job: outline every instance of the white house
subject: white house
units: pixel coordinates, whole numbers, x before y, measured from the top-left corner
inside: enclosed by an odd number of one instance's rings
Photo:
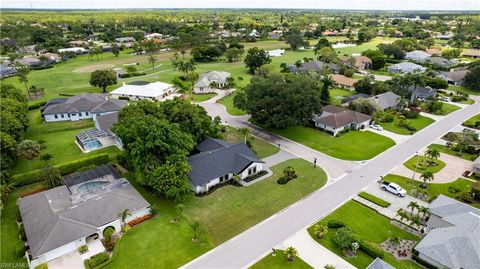
[[[81,94],[83,95],[74,96],[67,99],[63,98],[50,99],[41,109],[42,116],[46,122],[69,121],[74,121],[95,118],[96,116],[120,111],[124,107],[127,105],[127,101],[123,100],[116,100],[108,99],[107,94]]]
[[[322,113],[314,116],[313,120],[317,128],[324,130],[329,133],[335,136],[340,132],[348,128],[356,130],[362,130],[368,128],[369,124],[371,120],[371,116],[347,109],[345,108],[332,105],[327,105],[322,108]]]
[[[160,39],[164,36],[163,35],[159,33],[152,33],[144,35],[145,40]]]
[[[426,71],[426,68],[420,65],[409,62],[402,62],[400,63],[388,66],[387,68],[388,72],[393,73],[407,73],[420,72],[422,73]]]
[[[205,93],[213,92],[216,88],[211,87],[212,83],[216,83],[217,85],[216,89],[217,88],[224,88],[224,86],[228,84],[228,79],[231,75],[230,73],[222,71],[210,71],[210,72],[202,74],[197,82],[194,86],[193,92],[198,94]]]
[[[82,47],[73,47],[71,48],[66,48],[58,49],[58,52],[61,53],[72,52],[78,54],[85,54],[89,52],[90,51]]]
[[[192,169],[189,174],[189,178],[192,190],[197,193],[201,193],[208,192],[212,187],[230,181],[234,176],[238,176],[240,180],[264,170],[264,162],[258,159],[253,152],[245,143],[229,144],[222,140],[209,138],[197,145],[196,149],[199,153],[192,155],[187,159]]]
[[[162,101],[167,99],[172,96],[176,92],[174,86],[170,84],[161,82],[154,82],[148,84],[138,85],[130,84],[126,84],[110,92],[110,97],[117,99],[127,98],[130,100],[137,100],[135,101],[143,100]]]
[[[149,204],[130,184],[126,179],[120,177],[112,167],[104,165],[93,169],[67,176],[62,179],[62,186],[24,197],[17,201],[26,235],[28,247],[27,255],[30,268],[34,268],[40,264],[45,263],[77,250],[80,246],[94,244],[103,238],[103,231],[108,227],[113,227],[116,233],[121,232],[121,220],[118,215],[127,208],[132,215],[127,217],[126,222],[149,214]]]
[[[270,57],[276,57],[283,56],[285,52],[285,50],[283,49],[278,49],[274,50],[270,50],[268,51],[267,52]]]

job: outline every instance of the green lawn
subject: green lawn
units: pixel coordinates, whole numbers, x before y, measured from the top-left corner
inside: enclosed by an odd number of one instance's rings
[[[270,254],[269,254],[261,260],[254,264],[250,269],[280,269],[287,268],[304,269],[308,269],[313,267],[304,262],[301,258],[297,257],[292,262],[288,261],[286,256],[283,250],[276,250],[276,256],[274,257]]]
[[[19,211],[18,207],[16,203],[17,199],[20,198],[21,194],[30,191],[37,189],[42,187],[41,183],[34,184],[17,188],[10,194],[4,206],[1,217],[1,223],[0,227],[1,229],[0,244],[1,264],[14,263],[23,263],[26,265],[20,267],[28,267],[26,259],[20,258],[16,255],[16,249],[22,246],[22,242],[19,237],[18,228],[16,221]]]
[[[459,154],[459,153],[452,150],[443,145],[435,144],[431,144],[429,147],[429,148],[436,149],[440,152],[443,153],[458,157],[467,160],[472,161],[477,158],[477,155],[473,154],[465,153]]]
[[[472,182],[462,178],[460,178],[452,182],[440,184],[431,183],[427,183],[427,187],[426,191],[430,198],[429,200],[432,200],[441,194],[449,197],[454,198],[463,192],[468,192],[471,190],[471,186]],[[413,189],[417,188],[417,190],[422,182],[417,181],[413,181],[409,178],[397,175],[389,174],[384,177],[384,181],[392,182],[396,183],[409,192]],[[458,193],[451,193],[448,188],[452,186],[457,188],[461,191]],[[480,203],[473,206],[479,207]]]
[[[394,121],[389,123],[385,122],[379,122],[378,124],[382,126],[385,130],[396,133],[402,135],[409,135],[415,132],[409,131],[407,128],[399,126],[400,120],[397,116],[395,116]],[[411,126],[417,129],[417,131],[418,131],[426,127],[436,121],[433,120],[433,119],[419,115],[418,118],[414,119],[407,119]]]
[[[460,91],[466,93],[470,95],[480,95],[480,91],[477,91],[473,90],[460,86],[449,85],[448,90],[455,91],[453,92]]]
[[[422,105],[423,110],[427,113],[429,113],[435,115],[439,115],[444,116],[449,114],[457,110],[461,109],[460,107],[449,103],[446,103],[442,102],[442,108],[441,112],[437,113],[431,113],[426,110],[425,107],[426,106],[425,103],[423,104]]]
[[[227,111],[230,115],[241,116],[239,115],[244,115],[247,113],[243,110],[239,109],[234,106],[233,101],[234,97],[238,93],[234,92],[229,95],[228,95],[217,101],[219,103],[225,106]]]
[[[206,101],[216,96],[218,94],[214,93],[208,93],[204,94],[189,94],[188,97],[188,101],[189,99],[192,103],[193,102],[197,103]]]
[[[83,154],[80,149],[75,143],[75,135],[79,132],[83,130],[94,128],[93,120],[90,119],[72,122],[61,122],[43,123],[39,110],[29,111],[30,126],[24,138],[25,139],[40,141],[44,141],[45,149],[41,150],[41,154],[51,154],[53,157],[53,164],[59,164],[87,157],[104,153],[109,153],[111,158],[114,158],[120,151],[117,147],[113,146]],[[34,161],[28,162],[24,160],[18,160],[13,170],[13,174],[26,172],[32,170],[41,168],[43,164],[41,160],[37,158]]]
[[[261,139],[254,137],[250,137],[251,141],[253,150],[257,155],[260,159],[264,158],[277,153],[279,152],[279,148]],[[238,130],[232,127],[228,126],[226,127],[226,131],[224,134],[224,138],[227,142],[232,143],[244,142],[244,138],[236,131]]]
[[[284,129],[268,129],[271,131],[282,136],[329,155],[336,158],[347,160],[364,160],[372,158],[389,148],[395,145],[395,142],[389,138],[377,134],[369,131],[352,131],[337,137],[331,135],[312,128],[301,126],[297,126]]]
[[[311,164],[301,159],[293,159],[274,166],[270,168],[274,174],[270,177],[248,187],[225,186],[204,197],[195,197],[187,203],[185,211],[190,220],[197,220],[208,228],[211,240],[217,245],[229,239],[297,201],[314,191],[320,188],[326,183],[327,177],[325,173],[322,169],[313,168]],[[294,167],[298,177],[284,185],[280,185],[276,181],[279,177],[283,176],[283,170],[288,166]]]
[[[382,207],[386,207],[390,206],[390,203],[380,198],[366,192],[360,192],[358,195],[358,196],[367,200],[373,203]]]
[[[404,163],[404,166],[413,171],[416,170],[420,174],[425,171],[429,171],[435,174],[444,168],[446,164],[443,161],[439,160],[435,160],[433,161],[437,164],[436,166],[426,167],[426,161],[430,159],[429,158],[425,156],[414,156]],[[418,162],[418,167],[415,169],[417,165]]]
[[[468,125],[473,126],[474,126],[476,122],[480,122],[480,114],[478,114],[465,121],[463,125],[468,126]]]
[[[355,92],[339,88],[332,88],[328,91],[330,91],[330,95],[332,103],[335,105],[341,105],[341,100],[344,98],[355,94]]]
[[[391,224],[389,219],[379,214],[375,211],[355,201],[349,201],[329,215],[317,223],[326,226],[329,220],[339,220],[347,225],[358,235],[360,239],[373,245],[380,249],[380,244],[393,236],[397,236],[402,239],[413,240],[419,240],[419,238]],[[360,250],[355,257],[346,257],[342,252],[335,244],[333,240],[334,235],[337,229],[330,229],[327,235],[323,239],[318,239],[313,232],[313,226],[307,230],[313,238],[322,245],[327,248],[353,265],[358,268],[366,268],[374,259]],[[400,261],[395,259],[391,254],[385,253],[383,260],[387,262],[398,269],[407,268],[422,268],[412,261]]]

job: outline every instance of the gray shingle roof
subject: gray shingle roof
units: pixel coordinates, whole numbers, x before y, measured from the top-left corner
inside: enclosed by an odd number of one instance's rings
[[[377,257],[366,269],[395,269],[395,268],[386,262],[381,259]]]
[[[379,94],[371,98],[382,110],[389,108],[391,108],[396,107],[400,99],[400,96],[399,96],[394,93],[389,91],[381,94]]]
[[[318,123],[333,127],[338,128],[354,123],[362,123],[371,119],[371,116],[351,110],[345,108],[332,105],[328,105],[322,108],[322,114],[314,116],[314,121]]]
[[[400,62],[402,63],[395,64],[387,67],[387,70],[390,72],[398,72],[409,73],[413,72],[417,70],[421,72],[425,72],[426,70],[426,68],[422,66],[409,62]]]
[[[225,84],[227,81],[227,77],[228,79],[231,75],[230,73],[222,71],[211,71],[201,75],[199,80],[195,85],[195,87],[206,87],[210,86],[210,83],[214,81],[220,84]]]
[[[310,61],[312,62],[307,62],[303,63],[301,67],[298,68],[299,71],[306,71],[323,72],[325,69],[326,68],[332,71],[333,71],[337,72],[339,69],[338,65],[330,63],[326,63],[319,61]]]
[[[47,106],[42,113],[45,115],[49,114],[64,113],[89,112],[94,113],[98,113],[118,111],[127,105],[127,100],[107,99],[106,94],[83,94],[81,95],[75,96],[68,98],[65,102],[61,103],[53,104]]]
[[[97,128],[104,131],[110,131],[113,125],[118,122],[118,112],[112,112],[114,113],[110,113],[96,116],[96,118],[95,120],[97,124]]]
[[[343,98],[341,101],[342,104],[348,103],[355,100],[360,98],[364,98],[365,99],[370,97],[370,95],[362,93],[358,93],[360,94],[357,94]]]
[[[415,248],[420,253],[436,261],[446,267],[451,268],[457,268],[472,269],[477,268],[480,263],[480,210],[467,205],[446,196],[441,195],[430,204],[430,210],[433,217],[438,217],[447,223],[452,224],[448,227],[442,227],[433,229],[419,242]]]
[[[217,139],[208,139],[199,144],[197,148],[200,152],[200,153],[193,155],[188,158],[188,161],[192,169],[189,174],[190,181],[196,186],[202,186],[214,179],[230,173],[237,174],[243,171],[247,166],[253,162],[263,163],[263,161],[259,160],[248,146],[244,143],[230,144]]]
[[[39,193],[22,198],[17,201],[21,215],[32,256],[36,257],[42,254],[89,235],[96,233],[98,227],[118,219],[118,214],[125,209],[129,209],[132,212],[149,206],[148,202],[125,180],[121,179],[115,181],[110,189],[96,193],[87,199],[74,203],[72,201],[72,195],[67,186],[61,186]]]

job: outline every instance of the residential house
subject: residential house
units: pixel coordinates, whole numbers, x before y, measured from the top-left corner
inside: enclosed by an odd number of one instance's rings
[[[354,88],[354,83],[358,81],[357,80],[341,75],[337,74],[333,74],[332,76],[331,74],[332,79],[335,83],[338,86],[352,91],[356,88]]]
[[[441,49],[439,48],[430,48],[428,49],[427,49],[424,51],[433,57],[434,56],[440,56],[441,54]]]
[[[426,71],[426,68],[420,65],[409,62],[402,62],[400,63],[388,66],[387,68],[388,72],[393,73],[412,73],[417,71],[422,73]]]
[[[278,57],[284,55],[285,51],[284,49],[277,49],[275,50],[271,50],[267,51],[268,55],[271,57]]]
[[[362,93],[358,93],[360,94],[357,94],[345,97],[346,98],[341,99],[341,104],[343,105],[347,105],[351,102],[358,99],[367,99],[371,97],[370,95]]]
[[[145,34],[144,37],[145,40],[160,39],[162,39],[163,35],[159,33],[152,33],[148,34]]]
[[[116,233],[120,233],[122,222],[118,214],[128,209],[131,215],[126,218],[126,222],[149,214],[149,204],[125,178],[121,178],[113,167],[104,165],[96,168],[64,177],[61,186],[21,198],[17,200],[23,225],[26,235],[28,247],[28,260],[30,268],[36,268],[39,264],[46,263],[55,259],[76,251],[80,246],[93,244],[101,245],[100,241],[103,237],[103,231],[108,227],[112,227]],[[91,247],[88,251],[99,251],[98,248]]]
[[[434,66],[437,66],[441,68],[448,68],[453,66],[457,64],[457,61],[453,60],[446,59],[441,57],[438,57],[434,56],[436,57],[431,57],[426,61],[430,64]]]
[[[2,65],[0,65],[0,78],[5,78],[16,75],[17,74],[17,70],[16,72],[15,68]]]
[[[428,61],[426,60],[432,56],[428,53],[424,51],[419,50],[415,50],[413,51],[407,52],[405,56],[405,59],[421,63],[425,63],[423,62]]]
[[[451,34],[437,34],[436,37],[437,39],[444,40],[448,40],[452,38],[454,36]]]
[[[50,62],[54,63],[58,63],[62,60],[60,56],[59,55],[55,53],[51,53],[47,52],[48,53],[44,53],[40,56],[45,56]]]
[[[411,86],[408,89],[408,90],[411,94],[411,100],[409,101],[413,102],[416,98],[417,99],[425,100],[434,98],[436,95],[436,90],[432,89],[433,88],[426,86],[428,87],[415,86],[417,87]]]
[[[272,31],[267,33],[269,34],[267,34],[270,39],[278,39],[282,37],[283,33],[283,31],[281,30],[276,30]]]
[[[322,113],[314,116],[313,119],[316,127],[332,134],[335,136],[340,132],[347,129],[362,130],[368,128],[369,124],[371,120],[371,116],[347,109],[345,108],[332,105],[323,106]]]
[[[428,232],[414,248],[419,258],[439,268],[451,268],[476,269],[480,264],[480,209],[478,209],[443,195],[439,195],[436,199],[432,201],[429,207],[431,214],[426,224]]]
[[[130,42],[134,42],[136,41],[134,37],[117,37],[119,38],[115,38],[115,42],[124,43]]]
[[[448,72],[441,72],[439,76],[449,83],[449,84],[456,85],[463,85],[464,80],[465,76],[469,73],[469,70],[468,69],[458,70],[452,70]]]
[[[373,259],[375,260],[365,269],[395,269],[395,268],[386,262],[381,259],[377,257],[377,258]]]
[[[230,73],[222,71],[211,71],[201,75],[199,79],[195,85],[194,84],[193,93],[197,94],[213,92],[217,88],[224,88],[228,83],[228,79],[231,75]],[[217,85],[214,86],[216,87],[212,87],[212,83]]]
[[[480,58],[480,50],[476,49],[470,49],[469,51],[462,53],[463,58],[464,57],[475,58],[475,59]]]
[[[197,194],[207,192],[214,186],[227,182],[237,176],[240,180],[264,170],[264,162],[256,157],[252,150],[244,143],[231,144],[219,139],[208,138],[196,146],[197,153],[189,157],[188,161],[191,167],[189,178],[192,190]]]
[[[302,66],[297,69],[298,71],[303,72],[314,72],[321,73],[327,70],[328,70],[334,73],[338,74],[340,70],[340,67],[336,64],[330,63],[326,63],[319,61],[312,61],[310,62],[306,62],[302,64]]]
[[[341,62],[350,67],[352,67],[359,70],[363,70],[371,68],[372,64],[372,63],[371,59],[365,56],[358,55],[356,56],[341,56],[340,59]]]
[[[86,49],[82,47],[73,47],[71,48],[66,48],[58,49],[58,52],[61,53],[73,53],[81,55],[89,53],[89,50]]]
[[[396,108],[401,98],[400,96],[390,91],[384,93],[376,95],[370,98],[370,100],[374,102],[377,106],[383,110],[387,109]]]
[[[37,57],[30,56],[26,56],[20,59],[16,59],[15,62],[16,63],[24,65],[30,68],[34,68],[39,67],[43,65],[43,62]]]
[[[114,112],[117,112],[127,105],[127,101],[123,100],[119,100],[109,99],[106,94],[97,94],[91,93],[71,97],[67,99],[61,98],[57,98],[50,101],[42,107],[41,113],[45,122],[68,121],[75,121],[85,119],[93,119],[97,116]]]
[[[161,101],[173,98],[175,95],[176,91],[173,85],[167,83],[159,82],[155,82],[151,83],[138,83],[126,84],[110,92],[111,98],[118,99],[125,99],[138,101],[143,100]]]
[[[76,143],[84,153],[110,146],[115,146],[121,150],[123,150],[123,145],[121,141],[111,129],[114,124],[118,122],[118,112],[114,112],[110,113],[104,114],[94,117],[95,129],[90,129],[79,132],[76,136]]]

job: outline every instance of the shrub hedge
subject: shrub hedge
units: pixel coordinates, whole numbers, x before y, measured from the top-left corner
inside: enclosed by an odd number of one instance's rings
[[[373,258],[377,258],[377,257],[381,259],[384,257],[384,252],[364,242],[361,242],[360,245],[359,249],[369,256]]]
[[[327,226],[329,228],[338,228],[345,227],[345,224],[341,221],[339,220],[333,219],[328,221]]]
[[[382,199],[370,194],[365,192],[362,192],[358,194],[358,196],[367,200],[373,203],[385,208],[391,205],[390,204],[390,203]]]
[[[28,110],[31,111],[29,110],[34,110],[39,108],[43,106],[48,102],[44,101],[42,102],[40,102],[28,105]]]
[[[105,164],[109,162],[109,155],[107,153],[96,155],[89,157],[57,165],[53,166],[59,170],[61,175],[71,174],[82,168],[86,166],[93,165],[98,165]],[[40,181],[40,174],[41,170],[37,169],[29,172],[19,174],[12,176],[12,181],[16,183],[16,186],[22,186],[34,183]]]
[[[267,174],[268,172],[265,170],[261,170],[263,171],[259,171],[259,172],[252,175],[248,176],[244,179],[245,182],[249,182],[254,180],[258,178]]]
[[[94,255],[89,259],[85,260],[85,267],[91,269],[89,268],[94,268],[103,263],[109,260],[110,256],[107,252],[102,252],[95,255]]]

